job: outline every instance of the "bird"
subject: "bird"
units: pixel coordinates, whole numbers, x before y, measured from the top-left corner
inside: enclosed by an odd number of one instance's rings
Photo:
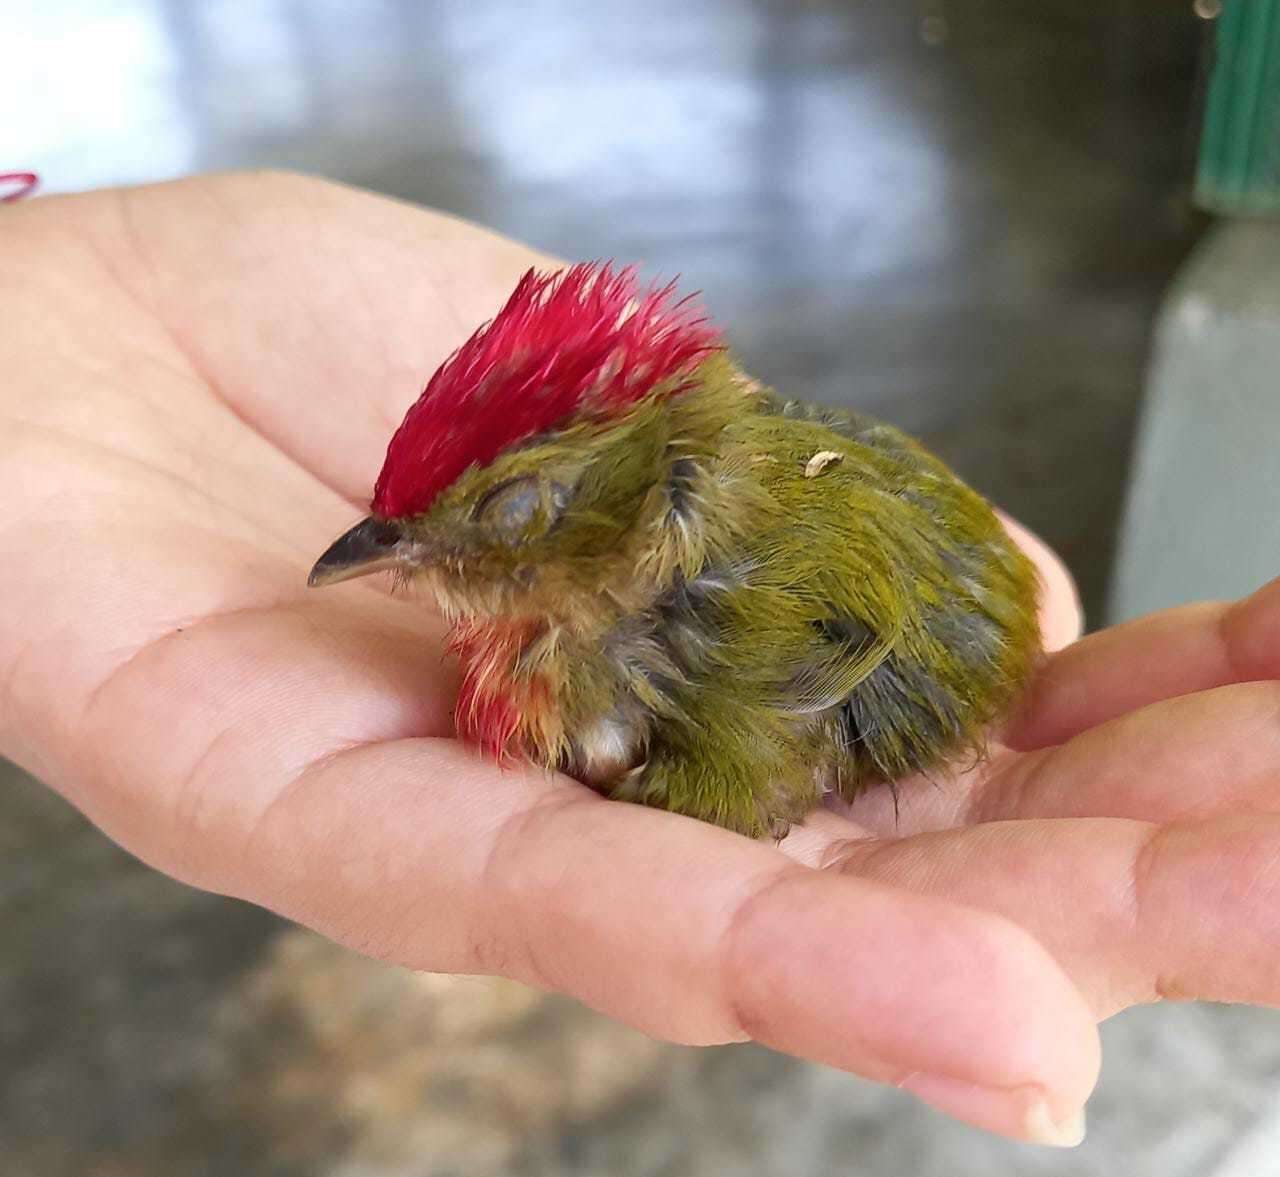
[[[312,587],[383,571],[423,594],[450,624],[449,649],[462,666],[454,719],[459,736],[502,765],[522,761],[565,773],[609,798],[665,809],[755,838],[780,838],[830,796],[850,800],[869,788],[898,785],[983,754],[989,729],[1016,703],[1040,652],[1037,573],[985,499],[906,433],[867,414],[786,398],[747,375],[693,296],[677,297],[676,283],[641,285],[635,267],[585,261],[560,270],[528,270],[500,309],[437,368],[390,440],[366,518],[337,538],[310,570]]]

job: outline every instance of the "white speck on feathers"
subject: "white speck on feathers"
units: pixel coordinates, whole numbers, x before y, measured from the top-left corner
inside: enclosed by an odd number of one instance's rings
[[[804,469],[804,478],[809,479],[817,477],[830,465],[843,461],[844,455],[838,452],[828,450],[815,452],[807,462]]]

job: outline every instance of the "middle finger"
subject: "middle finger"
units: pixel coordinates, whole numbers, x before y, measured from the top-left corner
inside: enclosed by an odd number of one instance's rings
[[[1110,817],[1160,822],[1241,812],[1280,813],[1280,683],[1263,681],[1230,685],[1153,704],[1091,729],[1060,746],[1022,754],[1008,753],[972,784],[964,820],[975,822],[1025,818]]]

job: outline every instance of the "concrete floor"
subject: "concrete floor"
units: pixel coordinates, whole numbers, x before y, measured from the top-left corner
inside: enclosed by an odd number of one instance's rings
[[[1190,7],[1156,0],[863,0],[643,2],[339,0],[21,0],[0,10],[10,114],[0,125],[0,164],[39,169],[53,191],[228,167],[271,165],[311,170],[465,214],[566,256],[630,259],[698,286],[755,373],[796,395],[857,404],[921,433],[970,478],[1066,554],[1093,610],[1102,600],[1153,308],[1200,226],[1185,207],[1201,31]],[[352,957],[253,908],[183,889],[134,863],[33,782],[12,773],[0,791],[0,1155],[5,1176],[399,1177],[455,1174],[761,1174],[962,1177],[1003,1173],[1193,1177],[1263,1173],[1280,1044],[1269,1017],[1247,1010],[1183,1006],[1129,1013],[1107,1027],[1108,1062],[1085,1147],[1070,1156],[1017,1147],[950,1124],[895,1093],[748,1047],[694,1052],[657,1045],[568,1004],[502,984],[417,977]]]

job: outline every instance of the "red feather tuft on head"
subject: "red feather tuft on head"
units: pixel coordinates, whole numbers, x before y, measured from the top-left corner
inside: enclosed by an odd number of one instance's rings
[[[688,298],[673,302],[674,285],[639,293],[633,268],[614,272],[609,266],[583,263],[555,275],[528,270],[496,318],[482,327],[437,370],[391,440],[373,497],[372,513],[386,519],[421,513],[469,466],[486,464],[509,446],[563,424],[579,414],[604,420],[640,400],[657,384],[686,374],[719,345],[716,331],[694,311]]]

